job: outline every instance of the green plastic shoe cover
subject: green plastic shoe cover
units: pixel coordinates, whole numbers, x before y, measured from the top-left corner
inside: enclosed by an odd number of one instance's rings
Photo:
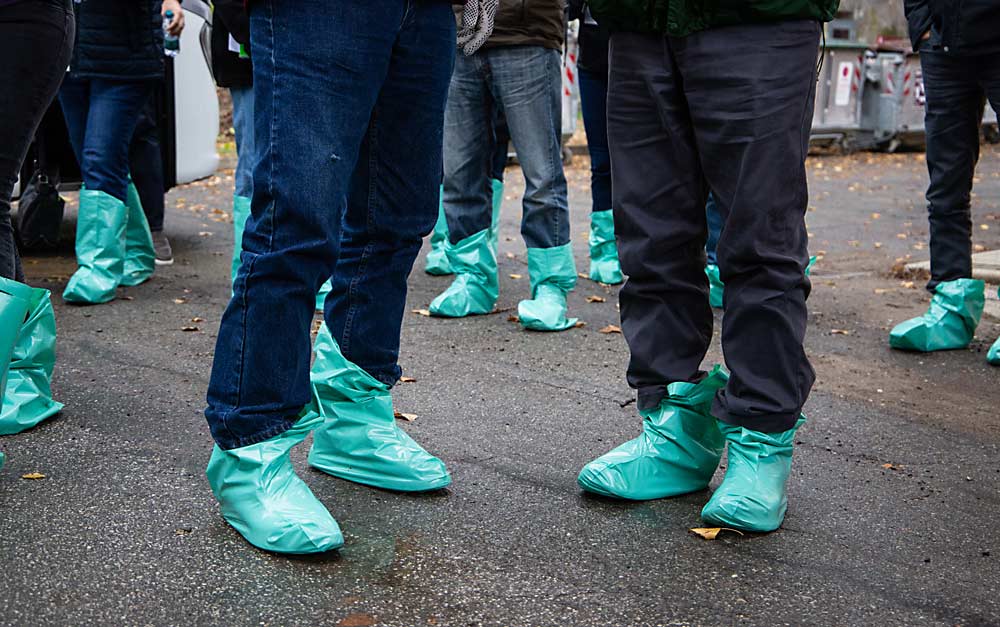
[[[314,432],[314,443],[308,458],[310,464],[319,470],[342,479],[389,490],[412,492],[435,490],[450,485],[451,478],[443,462],[426,451],[397,425],[394,415],[390,388],[344,357],[324,323],[318,334],[315,346],[316,357],[311,373],[313,399],[310,409],[315,409],[326,421]]]
[[[315,306],[316,312],[323,312],[326,298],[332,289],[332,284],[329,278],[320,288],[319,292],[317,293]]]
[[[56,333],[55,318],[48,290],[24,286],[7,279],[0,278],[0,290],[7,291],[11,284],[28,288],[27,320],[14,327],[19,333],[12,355],[5,364],[9,364],[7,383],[0,411],[0,435],[18,433],[34,426],[59,412],[64,406],[52,399],[50,381],[56,359]]]
[[[21,331],[31,306],[32,288],[22,283],[0,277],[0,395],[4,395],[10,366]]]
[[[586,465],[579,474],[578,483],[586,491],[606,496],[635,500],[647,500],[675,496],[707,488],[720,460],[725,444],[716,420],[709,412],[716,391],[725,386],[728,376],[718,365],[699,383],[676,382],[668,385],[668,394],[657,408],[643,412],[643,433]]]
[[[474,314],[486,314],[492,311],[496,303],[499,291],[498,270],[495,251],[490,243],[490,229],[485,229],[449,247],[447,252],[449,261],[456,275],[451,285],[433,300],[429,308],[432,315],[447,317],[462,317]]]
[[[702,511],[701,517],[706,523],[750,532],[771,532],[781,526],[787,507],[787,480],[791,471],[794,437],[797,430],[806,420],[803,414],[792,429],[778,433],[765,433],[719,422],[719,427],[728,442],[727,468],[724,479]]]
[[[990,348],[987,355],[987,362],[991,365],[1000,366],[1000,338],[997,339]]]
[[[144,213],[138,193],[133,182],[129,181],[126,204],[125,256],[121,286],[135,286],[147,281],[153,274],[155,270],[155,253],[152,238],[147,219]]]
[[[709,281],[710,290],[709,297],[710,304],[712,308],[723,308],[724,285],[720,277],[719,267],[713,264],[709,264],[704,268]]]
[[[63,298],[68,302],[82,304],[98,304],[108,302],[115,297],[115,290],[123,278],[127,211],[123,202],[104,192],[84,189],[80,192],[76,239],[76,252],[78,268],[64,289]]]
[[[2,452],[0,452],[0,470],[2,470],[6,460],[6,455]]]
[[[518,315],[521,325],[528,329],[539,331],[560,331],[573,327],[579,320],[566,317],[567,309],[566,296],[575,286],[577,275],[570,242],[561,246],[544,249],[534,248],[527,248],[528,268],[532,291],[532,299],[521,301],[518,306]]]
[[[454,274],[447,252],[450,247],[449,234],[443,201],[439,201],[439,215],[432,232],[430,241],[431,249],[428,253],[425,262],[425,272],[432,275],[443,276]],[[503,196],[504,185],[502,181],[494,179],[491,181],[492,195],[492,214],[490,234],[490,240],[495,254],[498,249],[499,219]]]
[[[264,442],[229,450],[214,447],[206,472],[211,489],[219,502],[222,515],[250,544],[267,551],[296,554],[325,552],[343,546],[343,536],[337,523],[327,510],[295,472],[289,457],[290,450],[305,439],[311,430],[322,422],[322,417],[307,410],[301,419],[290,429]]]
[[[618,284],[624,281],[619,261],[614,231],[613,210],[591,212],[591,225],[589,238],[590,258],[589,278],[594,281],[607,284]]]
[[[425,273],[437,276],[444,276],[453,274],[447,255],[447,249],[449,245],[449,233],[442,199],[439,194],[439,210],[438,217],[430,237],[430,249],[425,260]]]
[[[985,285],[982,280],[968,279],[959,279],[937,284],[929,309],[924,315],[903,322],[894,327],[890,333],[890,346],[899,349],[925,352],[965,348],[971,341],[984,309],[984,297]]]
[[[232,212],[234,232],[234,243],[231,264],[231,281],[234,283],[241,263],[242,241],[246,222],[250,214],[250,209],[251,199],[247,197],[236,195],[233,199],[233,212]]]

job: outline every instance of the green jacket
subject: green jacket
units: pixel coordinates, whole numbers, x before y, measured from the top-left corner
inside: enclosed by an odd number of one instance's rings
[[[686,36],[692,33],[710,28],[750,23],[770,22],[797,19],[813,19],[830,22],[835,16],[841,0],[588,0],[588,5],[595,19],[602,25],[614,30],[668,34],[672,36]]]

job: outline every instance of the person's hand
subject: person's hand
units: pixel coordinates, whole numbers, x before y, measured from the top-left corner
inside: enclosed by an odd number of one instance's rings
[[[184,28],[184,14],[179,0],[162,0],[161,16],[165,17],[166,11],[171,11],[173,16],[166,29],[168,34],[175,36],[179,36]]]
[[[929,29],[925,31],[921,38],[922,41],[925,41],[931,38],[931,30]]]
[[[468,56],[473,55],[489,38],[493,32],[495,17],[498,8],[499,0],[465,0],[462,21],[457,34],[458,47]]]

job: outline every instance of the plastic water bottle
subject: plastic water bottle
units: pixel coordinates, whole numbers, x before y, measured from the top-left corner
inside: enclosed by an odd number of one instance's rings
[[[180,48],[180,44],[179,37],[174,35],[169,34],[167,30],[174,17],[174,13],[170,10],[165,12],[163,21],[164,39],[164,54],[169,57],[175,57],[179,54]]]

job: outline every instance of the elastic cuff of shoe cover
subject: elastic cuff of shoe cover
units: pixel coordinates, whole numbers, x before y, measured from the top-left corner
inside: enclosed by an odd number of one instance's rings
[[[723,423],[763,433],[779,433],[787,431],[795,427],[801,415],[800,411],[784,414],[767,414],[751,416],[741,416],[729,413],[721,403],[717,395],[713,403],[711,413],[718,420]]]
[[[212,429],[212,435],[221,450],[230,450],[245,447],[269,440],[281,434],[295,426],[302,418],[302,416],[294,416],[275,422],[264,430],[252,434],[239,437],[234,437],[226,425],[225,418],[217,422],[219,426]]]

